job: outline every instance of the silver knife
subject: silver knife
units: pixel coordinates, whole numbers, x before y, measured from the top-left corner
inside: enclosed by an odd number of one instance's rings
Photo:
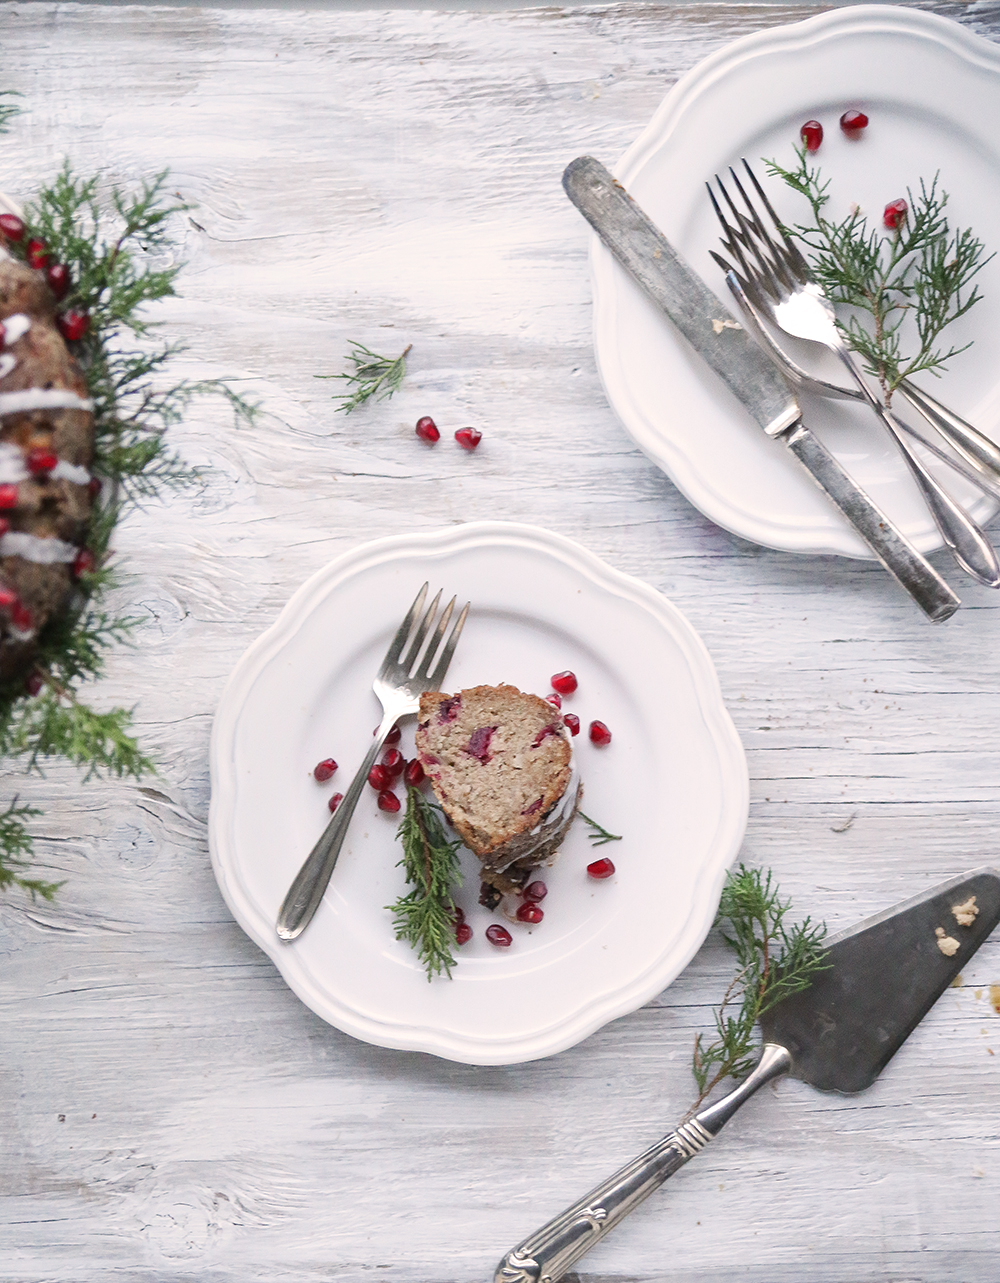
[[[784,443],[863,538],[877,558],[933,622],[941,622],[955,613],[961,601],[940,575],[857,484],[802,421],[801,411],[793,394],[771,363],[705,284],[680,257],[661,232],[601,163],[588,155],[570,162],[562,177],[566,193],[626,270],[670,319],[696,351],[714,369],[768,435]],[[731,320],[736,328],[712,326],[712,320]]]

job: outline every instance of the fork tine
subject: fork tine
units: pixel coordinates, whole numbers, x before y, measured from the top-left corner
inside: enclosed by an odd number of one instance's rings
[[[710,184],[706,182],[706,187],[715,212],[726,235],[721,238],[723,246],[738,260],[745,276],[749,277],[753,273],[744,254],[742,246],[743,238],[741,233],[728,222],[715,196]],[[716,181],[719,182],[720,190],[726,195],[724,188],[716,175]]]
[[[436,613],[443,590],[439,590],[418,624],[410,647],[401,663],[401,667],[404,673],[408,673],[412,668]]]
[[[471,604],[467,602],[454,625],[450,636],[441,654],[439,661],[429,679],[430,684],[428,689],[440,690],[441,686],[466,620]]]
[[[791,257],[793,270],[800,274],[803,281],[810,280],[808,265],[795,243],[790,239],[757,178],[747,160],[743,158],[742,163],[756,191]]]
[[[425,680],[428,676],[431,662],[437,651],[451,616],[456,600],[454,595],[444,610],[424,653],[424,658],[418,670],[412,677],[416,680]]]
[[[749,230],[750,247],[761,267],[768,275],[770,283],[774,286],[778,297],[782,289],[786,291],[794,288],[796,283],[785,264],[779,248],[774,244],[734,170],[730,166],[730,173],[732,180],[744,202],[749,217],[744,219]],[[761,249],[761,241],[770,252],[770,257],[766,256]],[[733,205],[734,213],[740,218],[740,212]]]
[[[423,584],[391,642],[382,666],[382,671],[396,664],[409,635],[414,621],[422,606],[429,588],[429,581]]]
[[[752,234],[752,226],[746,217],[736,206],[722,180],[716,174],[716,182],[741,230],[740,240],[750,251],[757,265],[752,267],[746,256],[741,256],[741,262],[745,267],[747,278],[754,281],[776,301],[780,301],[785,288],[773,266],[762,254],[758,238]]]

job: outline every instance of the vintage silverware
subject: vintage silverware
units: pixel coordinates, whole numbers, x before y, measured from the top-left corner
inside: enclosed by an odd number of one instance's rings
[[[442,647],[456,600],[453,596],[434,627],[441,595],[440,590],[428,608],[421,614],[429,585],[424,583],[392,641],[372,687],[383,707],[383,718],[363,762],[333,817],[292,883],[279,912],[277,923],[278,937],[287,942],[294,940],[310,922],[323,896],[335,866],[356,804],[371,770],[392,727],[402,718],[416,713],[422,692],[440,689],[471,606],[466,602]],[[433,633],[424,650],[424,642],[434,626]]]
[[[1000,563],[993,548],[977,524],[928,471],[881,402],[870,389],[856,361],[837,329],[834,308],[812,277],[808,264],[784,231],[768,199],[746,160],[743,167],[772,223],[770,231],[734,170],[729,175],[744,204],[740,209],[717,174],[715,182],[738,226],[733,227],[707,184],[712,203],[724,231],[722,244],[738,263],[740,282],[751,301],[776,327],[787,334],[821,344],[836,355],[850,375],[864,399],[898,446],[942,537],[959,565],[971,576],[988,587],[1000,587]]]
[[[949,619],[961,603],[959,599],[930,564],[861,489],[805,425],[793,394],[774,366],[605,167],[587,155],[571,162],[563,174],[563,185],[569,197],[620,262],[749,411],[766,434],[784,443],[851,523],[885,567],[933,621]]]
[[[867,919],[828,941],[827,970],[819,973],[810,987],[775,1004],[761,1019],[764,1043],[760,1061],[745,1081],[727,1095],[689,1117],[665,1137],[508,1253],[498,1265],[493,1283],[554,1283],[609,1231],[713,1139],[739,1108],[764,1084],[787,1073],[825,1091],[855,1093],[869,1087],[922,1018],[1000,921],[1000,872],[985,867],[941,884],[917,897]]]

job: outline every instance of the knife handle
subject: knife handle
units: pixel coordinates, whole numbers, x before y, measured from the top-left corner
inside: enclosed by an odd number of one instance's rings
[[[852,479],[814,434],[799,421],[778,437],[804,465],[812,477],[840,509],[869,546],[882,564],[933,622],[941,622],[954,615],[961,601],[944,580]]]
[[[497,1267],[493,1283],[554,1283],[594,1245],[709,1142],[747,1099],[766,1083],[792,1069],[792,1058],[787,1049],[776,1044],[766,1044],[757,1066],[737,1088],[712,1105],[698,1112],[508,1253]]]

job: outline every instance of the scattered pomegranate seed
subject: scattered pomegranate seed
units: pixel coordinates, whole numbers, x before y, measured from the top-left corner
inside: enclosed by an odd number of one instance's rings
[[[852,110],[844,113],[840,118],[840,127],[848,137],[857,138],[868,125],[869,121],[867,115],[857,110]]]
[[[588,876],[594,879],[599,880],[607,879],[614,875],[615,871],[615,865],[610,859],[605,857],[597,860],[587,866],[587,872]]]
[[[395,813],[399,811],[401,806],[400,800],[397,797],[390,789],[386,788],[379,791],[377,802],[378,808],[384,812]]]
[[[590,722],[589,731],[589,735],[591,742],[598,746],[606,746],[611,743],[612,736],[610,731],[604,723],[598,720]]]
[[[393,745],[399,743],[401,736],[401,730],[398,724],[394,724],[387,735],[384,743],[387,745]],[[373,731],[373,736],[377,735],[379,729],[377,726]]]
[[[537,903],[529,900],[521,904],[518,908],[515,915],[518,921],[533,924],[539,924],[543,919],[544,913]]]
[[[39,238],[33,238],[28,241],[26,249],[26,255],[30,267],[37,269],[46,268],[50,260],[45,241]]]
[[[11,611],[11,621],[14,627],[21,631],[30,632],[34,626],[34,617],[32,611],[21,602],[17,602],[13,607]]]
[[[385,790],[390,782],[390,777],[386,769],[383,765],[376,763],[370,770],[367,778],[369,783],[372,788],[378,791]]]
[[[26,462],[29,470],[36,477],[46,475],[54,469],[58,463],[58,456],[51,451],[40,448],[33,448],[28,451]]]
[[[0,510],[7,510],[18,507],[18,490],[16,485],[12,484],[2,484],[0,487]]]
[[[578,681],[574,673],[568,669],[552,676],[551,681],[552,686],[560,695],[567,696],[572,694],[578,689]]]
[[[39,670],[34,670],[27,677],[25,683],[25,688],[28,694],[35,697],[41,690],[45,683],[44,675]]]
[[[469,925],[463,922],[456,927],[455,933],[456,943],[460,946],[466,944],[473,936],[473,930]]]
[[[491,924],[486,930],[485,934],[487,939],[492,944],[499,947],[509,947],[512,943],[512,936],[504,927],[498,924]]]
[[[820,146],[823,139],[823,127],[817,120],[809,120],[801,127],[800,136],[808,152],[815,152]]]
[[[425,779],[425,773],[421,762],[417,757],[408,762],[402,775],[407,786],[416,787],[423,783]]]
[[[532,882],[525,887],[523,894],[526,899],[537,902],[543,900],[547,894],[547,887],[544,881],[537,880]]]
[[[67,265],[57,263],[49,266],[46,270],[46,280],[56,300],[60,300],[68,293],[71,283],[70,273]]]
[[[77,554],[72,567],[72,573],[74,578],[78,578],[86,573],[90,573],[96,568],[96,559],[94,553],[89,549],[85,548],[81,548]]]
[[[564,723],[570,731],[571,735],[575,737],[579,734],[581,724],[578,716],[572,713],[568,713],[564,715]]]
[[[18,599],[17,593],[12,589],[4,585],[0,585],[0,609],[8,609],[12,607],[17,603]]]
[[[26,229],[24,222],[16,215],[9,213],[0,214],[0,232],[9,240],[13,242],[19,242],[23,239]]]
[[[92,476],[88,483],[88,493],[91,500],[95,499],[101,492],[102,488],[102,483],[100,479]]]
[[[396,748],[390,748],[384,754],[382,760],[382,764],[391,779],[395,779],[403,773],[406,763],[402,753]]]
[[[90,319],[87,313],[71,309],[56,316],[56,324],[65,341],[78,341],[83,338],[89,329]]]
[[[908,207],[906,201],[901,198],[886,205],[883,216],[884,226],[891,230],[897,229],[906,219]]]
[[[465,913],[461,906],[453,903],[451,914],[453,920],[457,926],[465,921]]]
[[[344,795],[338,792],[331,796],[328,802],[328,807],[331,813],[335,813],[338,807],[343,800]]]
[[[556,707],[561,709],[561,703],[562,705],[561,696],[557,693],[553,693],[545,697],[546,701]]]
[[[432,444],[437,442],[440,438],[440,432],[431,416],[423,416],[417,421],[415,429],[416,435],[425,442]]]
[[[462,448],[468,451],[474,451],[482,439],[482,433],[475,428],[467,427],[459,429],[455,433],[455,438]]]
[[[315,767],[313,773],[315,779],[319,782],[327,782],[337,770],[338,766],[337,762],[332,758],[327,758],[319,762]]]

